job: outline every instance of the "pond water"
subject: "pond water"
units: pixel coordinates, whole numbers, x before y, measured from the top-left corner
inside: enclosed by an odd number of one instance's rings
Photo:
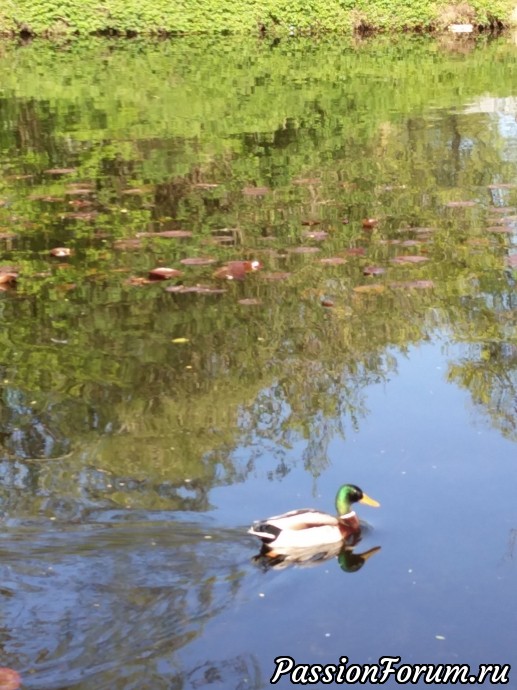
[[[472,676],[481,664],[515,664],[517,415],[517,49],[511,39],[416,39],[258,41],[186,39],[158,43],[101,41],[3,46],[0,122],[0,370],[1,665],[19,671],[24,687],[37,689],[266,688],[275,672],[275,658],[291,656],[297,664],[377,664],[382,656],[400,657],[400,664],[470,664]],[[346,481],[357,484],[382,504],[378,510],[359,505],[364,535],[352,551],[305,568],[258,559],[259,545],[246,531],[253,520],[300,506],[333,511],[335,490]],[[304,679],[300,671],[279,677],[279,688]]]

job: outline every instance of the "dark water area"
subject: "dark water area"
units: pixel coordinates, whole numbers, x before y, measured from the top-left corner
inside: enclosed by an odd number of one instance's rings
[[[39,690],[268,688],[277,657],[291,657],[297,665],[377,664],[382,656],[400,657],[400,664],[469,664],[472,678],[481,664],[515,665],[517,366],[517,51],[511,37],[494,39],[446,38],[257,41],[186,39],[156,43],[103,41],[2,46],[0,110],[0,666],[17,670],[25,687]],[[353,549],[302,565],[258,558],[259,542],[246,532],[254,520],[295,508],[312,507],[332,512],[337,487],[354,482],[382,504],[378,509],[359,505],[363,538]],[[278,688],[305,680],[301,669],[280,676]],[[517,687],[511,668],[507,687]],[[394,673],[384,686],[398,686]]]

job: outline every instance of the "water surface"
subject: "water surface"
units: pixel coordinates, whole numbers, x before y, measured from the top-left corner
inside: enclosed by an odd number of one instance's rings
[[[157,43],[96,41],[88,44],[4,46],[0,139],[1,441],[0,465],[2,642],[1,665],[17,669],[29,688],[267,688],[278,656],[292,656],[298,664],[376,663],[381,656],[401,656],[401,663],[455,664],[512,664],[515,587],[516,304],[515,300],[517,211],[516,51],[509,39],[474,42],[460,37],[451,42],[422,40],[240,42],[197,39]],[[361,567],[342,567],[336,558],[311,567],[266,568],[254,559],[259,547],[246,532],[251,520],[305,505],[332,511],[336,488],[353,481],[381,502],[381,509],[359,508],[366,527],[355,554],[373,553]],[[181,270],[166,280],[152,280],[154,268]],[[259,271],[240,262],[260,261]]]

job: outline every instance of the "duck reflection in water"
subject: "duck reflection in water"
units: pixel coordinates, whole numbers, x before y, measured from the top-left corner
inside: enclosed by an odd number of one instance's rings
[[[327,547],[321,547],[297,548],[289,550],[284,550],[280,553],[264,545],[259,553],[253,557],[252,562],[265,571],[272,569],[278,570],[287,568],[291,566],[308,567],[319,565],[331,559],[336,557],[340,568],[345,572],[350,573],[356,572],[361,569],[368,559],[380,550],[380,546],[374,547],[360,553],[356,553],[351,546],[345,543],[340,543]]]
[[[267,569],[273,567],[285,567],[289,565],[311,565],[337,557],[342,571],[353,572],[359,570],[369,557],[378,551],[379,546],[359,554],[353,551],[353,546],[361,539],[361,525],[355,512],[351,507],[352,503],[359,502],[378,507],[379,503],[368,496],[357,485],[345,484],[339,488],[336,497],[336,516],[312,509],[296,510],[256,522],[249,528],[249,533],[259,538],[263,544],[261,552],[253,559]]]

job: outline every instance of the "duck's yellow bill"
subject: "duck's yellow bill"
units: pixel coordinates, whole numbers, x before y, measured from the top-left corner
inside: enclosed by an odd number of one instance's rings
[[[363,497],[361,498],[359,502],[365,504],[369,505],[373,507],[380,507],[380,503],[374,499],[363,493]]]

